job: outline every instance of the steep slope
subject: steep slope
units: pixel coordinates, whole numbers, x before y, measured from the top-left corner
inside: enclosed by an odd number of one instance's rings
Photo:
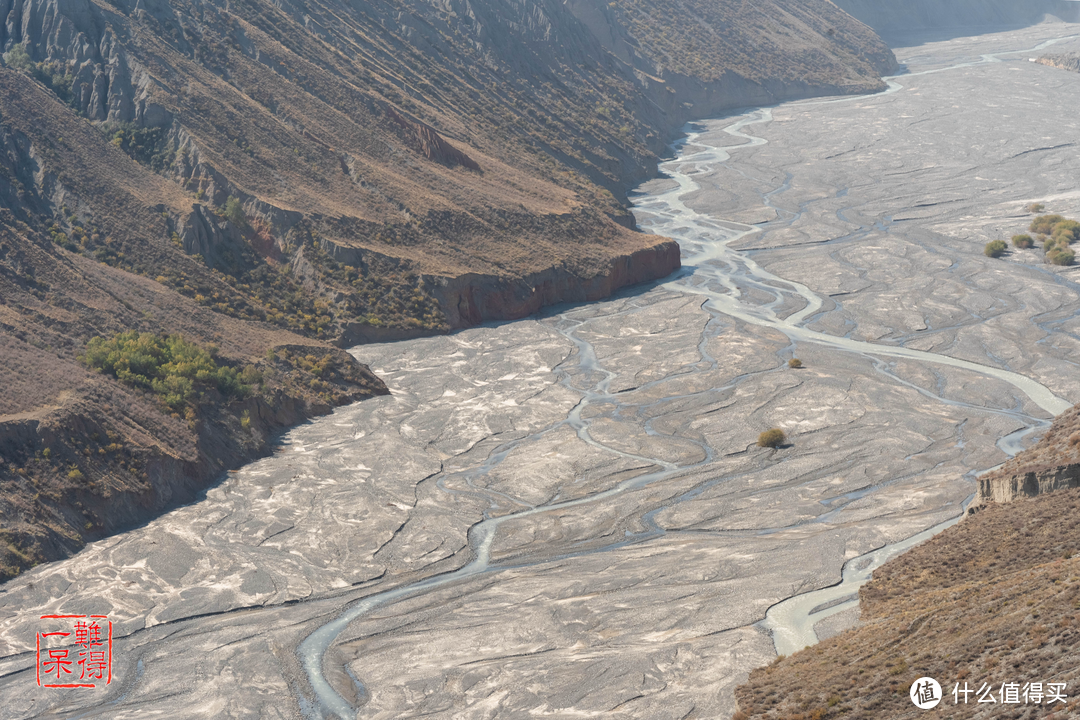
[[[625,21],[641,7],[586,3],[586,9],[610,16],[620,43],[641,45],[630,64],[600,45],[589,28],[559,2],[432,3],[397,0],[355,4],[242,2],[227,6],[182,2],[50,5],[44,0],[23,0],[8,9],[3,48],[25,47],[24,65],[85,118],[121,135],[120,146],[170,181],[187,200],[168,210],[186,252],[197,252],[215,267],[230,271],[228,239],[206,227],[207,213],[234,196],[267,243],[288,256],[298,224],[308,221],[319,248],[357,268],[389,263],[416,275],[402,292],[437,298],[438,312],[383,309],[364,303],[331,302],[328,309],[338,332],[348,322],[438,329],[527,314],[546,302],[593,298],[622,284],[666,275],[679,263],[674,245],[626,232],[632,219],[611,194],[650,172],[671,131],[691,117],[740,103],[824,92],[860,92],[880,88],[878,74],[892,59],[874,35],[820,0],[793,14],[777,1],[762,7],[730,1],[698,18],[685,3],[672,4],[673,22],[731,39],[723,51],[678,67],[669,85],[666,57],[697,55],[699,32],[665,45],[647,37],[639,43]],[[768,42],[754,52],[734,51],[766,21]],[[469,273],[481,275],[464,289],[450,280]],[[555,268],[556,278],[534,276]]]
[[[1012,458],[996,470],[980,477],[976,498],[971,507],[971,512],[976,512],[987,503],[1007,503],[1022,497],[1030,497],[1066,488],[1080,487],[1080,406],[1075,406],[1055,418],[1052,427],[1037,444]]]

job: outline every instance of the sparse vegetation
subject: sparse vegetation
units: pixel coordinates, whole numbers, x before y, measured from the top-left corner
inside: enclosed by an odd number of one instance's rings
[[[1045,204],[1036,202],[1031,204],[1027,205],[1025,209],[1032,214],[1037,214],[1041,212],[1045,209]]]
[[[195,401],[205,389],[213,387],[226,396],[243,397],[250,393],[251,387],[242,383],[235,369],[219,364],[210,352],[178,335],[162,336],[131,331],[108,339],[97,337],[88,342],[85,354],[78,358],[87,366],[111,376],[129,385],[151,391],[169,408],[177,410]]]
[[[1045,215],[1035,218],[1031,223],[1029,227],[1029,231],[1037,234],[1050,235],[1057,224],[1065,220],[1061,215]]]
[[[783,430],[779,428],[773,428],[760,433],[757,443],[758,447],[775,448],[779,447],[786,442],[786,436]]]
[[[1041,242],[1047,261],[1055,265],[1064,266],[1072,265],[1075,260],[1075,252],[1068,246],[1080,239],[1080,222],[1068,219],[1056,214],[1038,216],[1030,223],[1029,232],[1035,234],[1035,238],[1025,233],[1012,236],[1012,244],[1019,249],[1028,249],[1034,247],[1037,242]],[[999,257],[1006,252],[1007,246],[1004,241],[995,240],[985,244],[984,253],[990,257]],[[1036,207],[1041,210],[1041,204],[1028,205],[1029,211]]]
[[[33,62],[24,45],[20,43],[12,46],[7,55],[7,64],[11,67],[26,72],[52,91],[59,98],[66,104],[72,105],[74,100],[71,88],[74,78],[66,67],[56,62],[40,63]]]
[[[817,709],[826,709],[825,718],[883,718],[916,717],[907,691],[916,678],[928,676],[939,680],[946,694],[943,717],[962,718],[987,717],[983,704],[953,704],[952,686],[1000,688],[1003,683],[1068,682],[1066,702],[1026,710],[1021,706],[999,713],[999,717],[1076,718],[1080,710],[1071,682],[1080,661],[1080,600],[1080,561],[1071,553],[1080,539],[1080,489],[1069,489],[1003,505],[992,505],[883,565],[860,591],[860,620],[858,626],[751,673],[748,681],[734,692],[746,720],[809,719]]]
[[[1001,240],[995,240],[986,244],[984,251],[984,254],[992,258],[997,258],[1004,254],[1007,248],[1007,246],[1005,242]]]
[[[223,215],[234,225],[238,228],[243,229],[248,228],[248,222],[241,203],[236,197],[230,196],[227,200],[223,209]]]
[[[804,367],[802,361],[796,358],[791,358],[787,364],[789,368],[796,369]]]
[[[1047,253],[1047,258],[1052,264],[1062,266],[1068,266],[1073,264],[1075,259],[1075,252],[1069,249],[1060,247],[1055,249],[1051,252]]]

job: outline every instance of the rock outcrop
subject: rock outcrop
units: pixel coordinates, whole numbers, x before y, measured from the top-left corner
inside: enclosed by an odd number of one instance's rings
[[[1055,418],[1051,427],[1038,443],[1013,457],[999,468],[979,478],[976,496],[969,508],[970,513],[977,512],[989,503],[1009,503],[1021,498],[1030,497],[1068,488],[1080,487],[1080,406],[1074,406]]]
[[[1070,53],[1065,54],[1052,54],[1044,55],[1036,59],[1037,63],[1056,68],[1066,70],[1073,72],[1080,72],[1080,54]]]
[[[644,282],[668,275],[680,267],[680,249],[675,241],[669,240],[610,259],[609,264],[594,275],[585,277],[570,269],[558,266],[520,277],[505,277],[472,274],[429,278],[435,297],[439,299],[451,327],[460,328],[491,321],[520,319],[536,312],[546,306],[567,302],[587,302],[601,299],[626,286]]]
[[[1033,497],[1058,490],[1080,487],[1080,464],[1071,464],[1038,471],[1031,471],[1017,475],[992,475],[979,479],[976,499],[968,509],[973,513],[987,503],[1008,503],[1023,497]]]

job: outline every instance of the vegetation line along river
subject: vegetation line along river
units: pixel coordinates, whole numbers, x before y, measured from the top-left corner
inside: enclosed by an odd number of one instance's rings
[[[729,245],[762,229],[697,212],[684,203],[683,198],[700,188],[693,178],[729,160],[732,152],[766,144],[767,140],[744,132],[748,127],[772,120],[771,108],[758,108],[737,117],[724,131],[740,143],[719,148],[705,143],[701,133],[691,133],[676,146],[678,156],[660,167],[677,185],[658,194],[634,196],[635,210],[642,228],[679,240],[684,256],[684,271],[651,293],[673,292],[702,296],[707,310],[753,325],[779,331],[794,343],[809,343],[871,359],[877,371],[901,383],[880,358],[891,358],[951,367],[998,379],[1014,386],[1051,416],[1065,411],[1071,404],[1034,380],[1014,372],[930,352],[851,339],[809,329],[807,325],[823,310],[824,300],[806,286],[774,275],[757,264],[750,255]],[[491,547],[502,523],[602,501],[708,464],[714,459],[714,449],[697,440],[705,458],[690,466],[616,450],[590,437],[587,407],[599,402],[620,406],[609,386],[615,374],[603,368],[589,342],[577,333],[592,320],[611,317],[611,312],[582,321],[564,314],[544,320],[571,342],[577,351],[555,370],[561,382],[583,396],[566,419],[536,435],[501,446],[478,468],[468,471],[471,477],[488,472],[502,461],[514,447],[560,428],[571,427],[583,441],[608,453],[654,465],[656,470],[622,482],[606,490],[572,500],[550,502],[500,516],[489,515],[468,530],[472,559],[459,569],[363,598],[317,629],[301,643],[297,651],[316,697],[314,707],[300,700],[309,717],[356,717],[357,709],[329,684],[322,669],[326,651],[350,623],[376,608],[481,574],[510,567],[491,562]],[[953,519],[900,542],[883,547],[847,563],[841,584],[792,598],[771,607],[764,625],[772,631],[778,653],[787,654],[815,641],[813,623],[855,602],[849,598],[882,562],[957,521]],[[978,409],[1018,420],[1025,426],[997,443],[1010,454],[1020,450],[1022,436],[1047,425],[1047,420],[1015,410]],[[601,552],[665,535],[647,512],[642,516],[645,531],[592,551]],[[911,74],[928,74],[999,61],[1001,56],[1043,49],[1065,37],[1028,50],[982,56],[980,61]],[[498,494],[477,486],[466,478],[468,490],[495,502]],[[572,377],[600,378],[590,387],[574,386]],[[965,405],[917,388],[922,394],[951,405]],[[903,89],[897,78],[888,78],[889,94]],[[463,492],[447,488],[448,475],[437,482],[443,492]],[[715,327],[710,322],[703,332],[701,349]],[[852,102],[852,97],[801,104]],[[360,698],[367,696],[362,683],[354,677]],[[810,612],[829,602],[837,603],[824,612]],[[753,301],[743,290],[754,289]],[[515,568],[529,563],[514,559]]]

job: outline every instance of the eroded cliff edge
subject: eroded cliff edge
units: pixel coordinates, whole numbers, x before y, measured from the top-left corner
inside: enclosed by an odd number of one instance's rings
[[[1080,406],[1075,406],[1057,417],[1049,430],[1038,443],[1007,461],[998,469],[979,478],[976,497],[968,512],[976,512],[989,503],[1009,503],[1021,498],[1032,497],[1059,490],[1080,487]]]

